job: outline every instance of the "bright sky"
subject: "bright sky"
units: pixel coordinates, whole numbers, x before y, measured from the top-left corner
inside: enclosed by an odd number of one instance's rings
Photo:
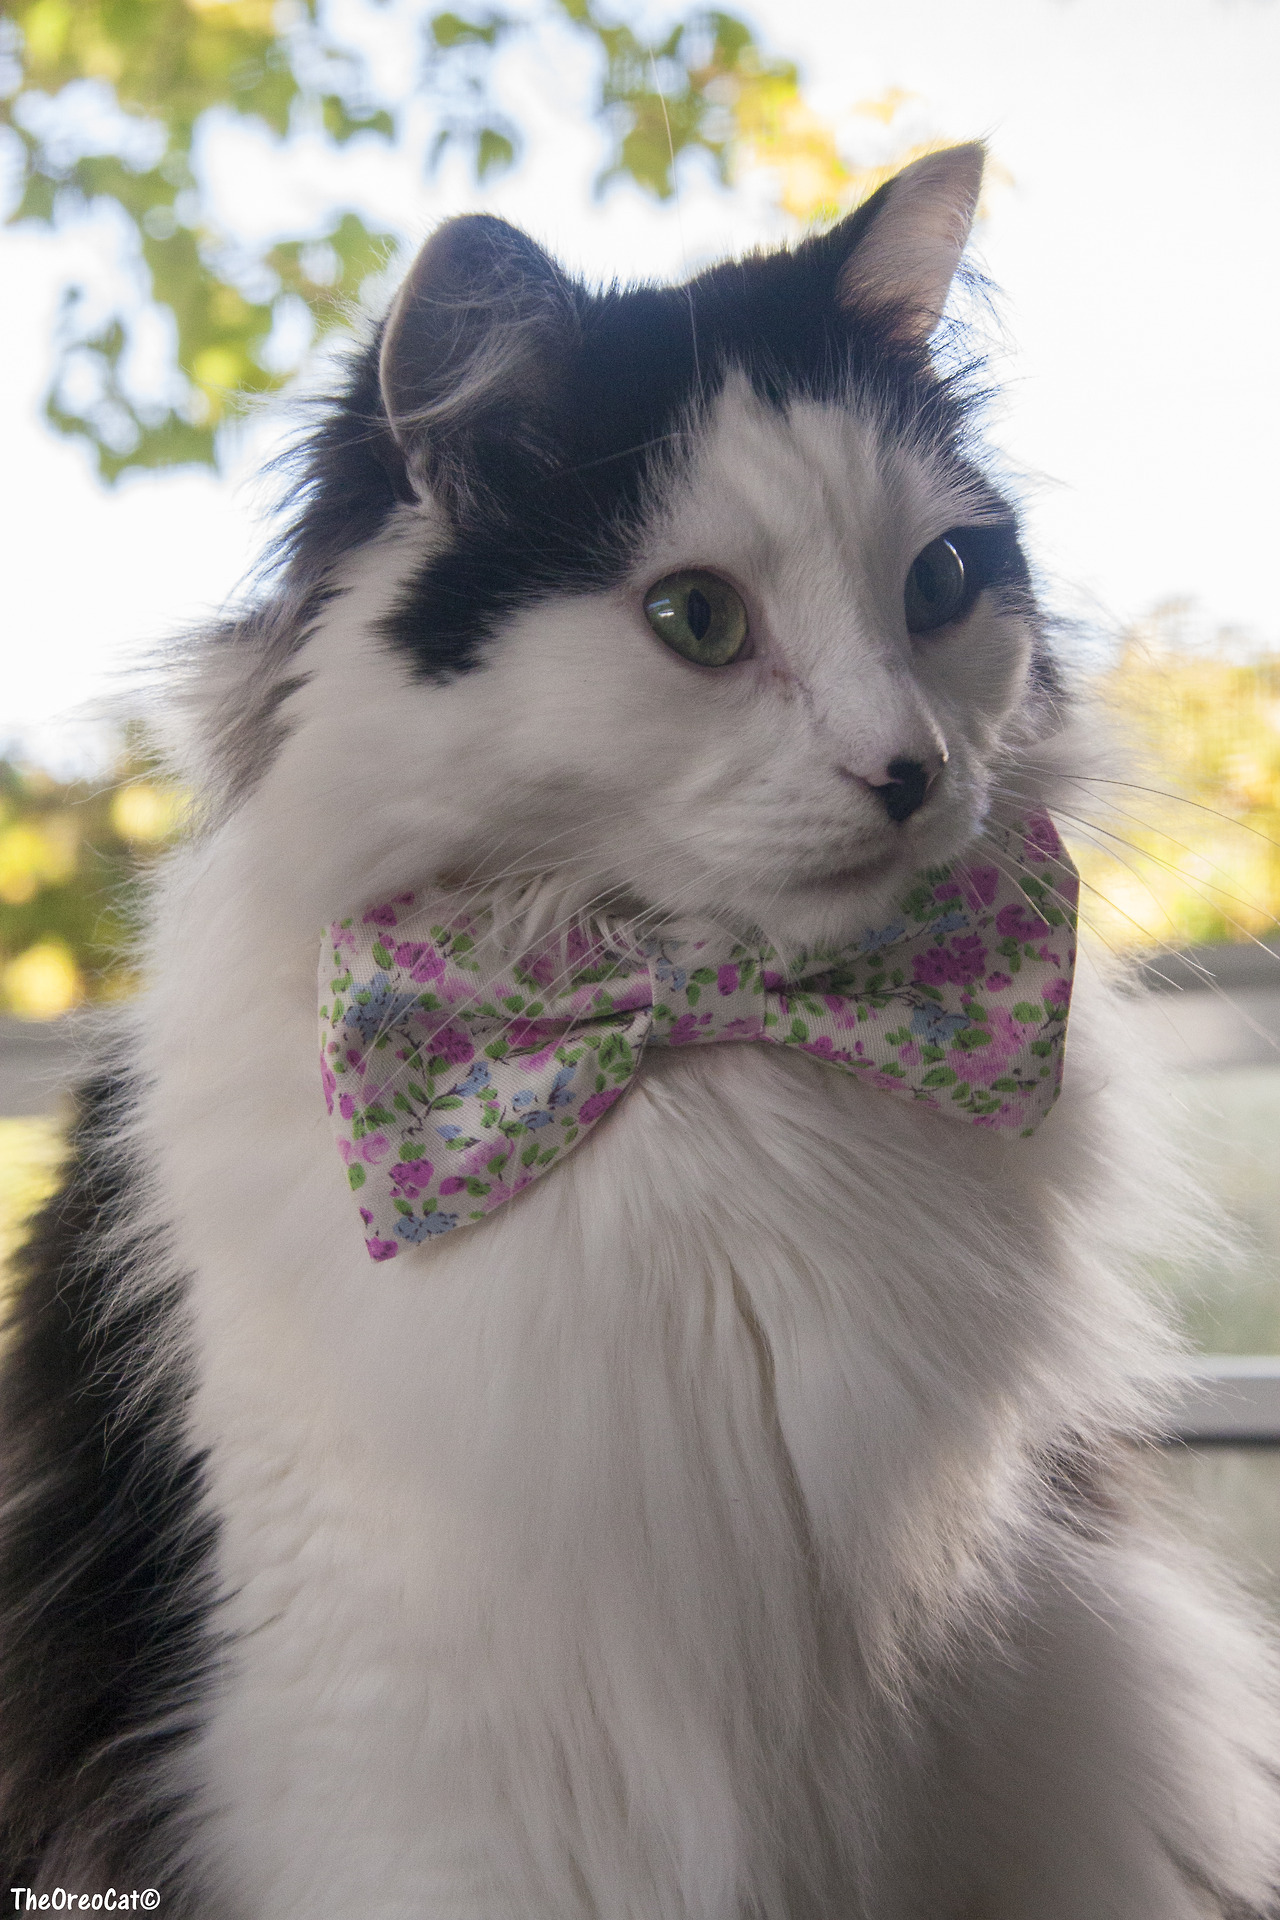
[[[1280,391],[1272,371],[1280,272],[1274,225],[1280,194],[1280,0],[743,0],[770,47],[800,60],[813,103],[839,125],[857,104],[895,85],[912,96],[898,125],[912,136],[987,137],[999,169],[979,254],[1002,293],[1004,403],[996,427],[1005,457],[1020,477],[1036,554],[1065,604],[1110,624],[1127,622],[1176,597],[1193,599],[1206,627],[1239,626],[1257,643],[1278,644],[1276,533]],[[0,735],[64,760],[86,736],[68,717],[121,690],[121,669],[163,635],[203,617],[233,591],[262,538],[252,473],[281,430],[270,416],[244,431],[223,478],[180,471],[101,488],[84,451],[51,435],[39,421],[59,286],[110,239],[91,225],[63,238],[10,230],[0,236],[4,384],[0,396],[0,494],[6,631]],[[536,136],[521,172],[482,195],[455,174],[434,183],[379,147],[335,156],[313,145],[281,167],[264,136],[211,140],[210,173],[228,218],[264,234],[343,200],[418,239],[444,214],[484,205],[525,225],[591,277],[665,275],[785,232],[761,184],[730,198],[693,173],[683,179],[680,210],[653,208],[628,186],[590,203],[596,141],[569,110],[583,82],[554,47],[508,65],[510,105]],[[382,57],[407,72],[416,55],[391,10],[376,10]],[[350,11],[374,19],[364,0],[341,0]]]

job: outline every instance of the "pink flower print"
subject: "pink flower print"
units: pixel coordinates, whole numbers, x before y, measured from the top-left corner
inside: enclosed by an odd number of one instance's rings
[[[348,1093],[342,1093],[339,1098],[339,1111],[342,1118],[349,1121],[354,1117],[355,1103],[353,1096]]]
[[[398,1254],[399,1248],[397,1241],[375,1237],[366,1239],[366,1247],[371,1258],[375,1261],[384,1261],[394,1257]]]
[[[489,1163],[498,1158],[506,1160],[514,1150],[510,1143],[490,1137],[465,1153],[458,1164],[458,1173],[464,1178],[490,1178]]]
[[[566,946],[566,959],[570,968],[578,969],[585,963],[591,964],[597,950],[597,945],[579,925],[571,925],[568,931]]]
[[[522,1051],[542,1047],[550,1040],[552,1052],[566,1031],[564,1024],[556,1021],[532,1020],[516,1017],[506,1027],[505,1036],[512,1049]]]
[[[838,1048],[829,1036],[823,1035],[812,1041],[799,1043],[799,1050],[833,1064],[849,1063],[851,1057],[847,1051]]]
[[[945,947],[931,947],[913,958],[913,978],[919,985],[941,986],[951,981],[951,961]]]
[[[443,1198],[465,1190],[466,1180],[459,1176],[447,1176],[440,1182],[440,1193]]]
[[[766,969],[763,972],[763,984],[766,992],[780,993],[787,984],[785,975]]]
[[[1027,848],[1047,859],[1057,859],[1063,854],[1063,846],[1054,824],[1046,813],[1037,813],[1029,816],[1025,824],[1024,843]]]
[[[918,984],[937,986],[947,984],[968,985],[982,975],[986,964],[986,948],[979,935],[956,936],[944,947],[933,947],[916,956],[913,963],[913,975]]]
[[[1030,942],[1043,939],[1049,932],[1049,925],[1022,902],[1014,902],[1002,907],[996,917],[996,930],[1002,938],[1012,938],[1022,942]]]
[[[384,927],[393,927],[399,923],[394,907],[389,903],[384,903],[369,909],[363,916],[363,924]]]
[[[943,902],[960,897],[961,889],[960,885],[956,879],[952,878],[940,883],[934,890],[934,897],[936,901]]]
[[[961,869],[957,876],[968,908],[975,912],[992,904],[998,891],[1000,877],[997,869],[989,866],[976,866]]]
[[[691,1044],[704,1037],[698,1030],[708,1025],[712,1016],[708,1014],[698,1015],[690,1011],[680,1016],[672,1025],[667,1037],[669,1045],[676,1046]]]
[[[360,1214],[363,1221],[366,1226],[371,1226],[373,1223],[373,1216],[372,1212],[368,1207],[361,1205],[359,1209]]]
[[[972,935],[954,937],[949,944],[949,950],[953,957],[954,967],[952,977],[957,984],[968,985],[982,976],[986,965],[986,946],[979,935]]]
[[[955,1048],[948,1053],[948,1063],[960,1077],[973,1083],[984,1084],[999,1076],[1012,1060],[1024,1051],[1028,1039],[1032,1037],[1031,1030],[1024,1028],[1002,1007],[991,1012],[986,1030],[991,1036],[988,1043],[970,1052]]]
[[[360,1158],[370,1165],[376,1165],[382,1160],[390,1149],[390,1142],[384,1133],[379,1132],[365,1137],[362,1141],[358,1142],[355,1149]]]
[[[758,1017],[747,1016],[736,1018],[728,1022],[719,1032],[719,1039],[726,1041],[745,1041],[763,1038],[765,1030],[763,1020]]]
[[[390,1177],[407,1198],[416,1199],[430,1183],[433,1172],[433,1165],[427,1158],[411,1161],[401,1161],[390,1168]]]
[[[740,972],[737,964],[728,964],[719,966],[717,974],[717,984],[718,992],[723,996],[731,995],[739,991],[740,981]]]
[[[919,1047],[912,1042],[899,1047],[898,1052],[900,1061],[905,1065],[916,1066],[921,1063],[921,1055]]]
[[[1048,1005],[1057,1008],[1064,1008],[1069,1005],[1072,989],[1071,984],[1066,978],[1060,978],[1051,982],[1043,991],[1043,998]]]
[[[988,975],[984,983],[987,991],[994,993],[1004,991],[1013,985],[1012,977],[1006,973],[996,971]]]
[[[531,978],[545,991],[556,979],[560,970],[554,955],[545,951],[525,956],[520,963],[520,971]]]
[[[337,1084],[336,1077],[322,1054],[321,1059],[321,1069],[322,1083],[328,1112],[332,1115],[334,1107],[334,1097]]]
[[[466,1064],[474,1057],[475,1047],[463,1028],[455,1025],[450,1025],[441,1028],[431,1036],[430,1047],[432,1057],[441,1057],[450,1065]]]
[[[431,942],[400,942],[393,951],[396,965],[408,971],[410,977],[415,983],[422,984],[439,978],[443,975],[446,965],[445,958]]]
[[[591,1095],[583,1102],[577,1117],[580,1125],[587,1126],[594,1122],[617,1102],[621,1096],[622,1089],[615,1088],[601,1091]]]
[[[355,951],[356,943],[356,937],[353,927],[343,927],[335,923],[331,928],[332,939],[336,957],[342,951]]]
[[[616,1013],[629,1012],[649,1007],[653,1004],[653,990],[647,975],[640,975],[610,994],[599,996],[608,1000],[608,1010]]]

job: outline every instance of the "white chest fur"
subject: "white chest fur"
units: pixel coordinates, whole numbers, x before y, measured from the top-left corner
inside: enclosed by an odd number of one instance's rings
[[[270,1920],[316,1915],[733,1915],[749,1886],[764,1912],[784,1912],[799,1859],[820,1878],[825,1798],[879,1800],[857,1754],[914,1652],[965,1615],[1019,1511],[1027,1453],[1067,1428],[1085,1432],[1125,1403],[1129,1315],[1063,1242],[1063,1191],[1088,1198],[1096,1164],[1070,1091],[1036,1141],[1010,1143],[863,1089],[825,1065],[751,1046],[652,1059],[622,1105],[560,1169],[485,1222],[378,1269],[369,1262],[324,1119],[306,987],[314,953],[254,957],[263,993],[237,1005],[239,966],[215,940],[189,953],[181,989],[157,991],[153,1135],[192,1292],[197,1374],[193,1435],[208,1450],[228,1645],[224,1682],[195,1763],[217,1868],[245,1912]]]

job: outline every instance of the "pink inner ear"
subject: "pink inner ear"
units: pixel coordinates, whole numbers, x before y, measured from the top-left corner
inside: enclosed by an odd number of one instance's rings
[[[837,294],[842,308],[884,315],[897,337],[922,345],[938,325],[974,220],[986,153],[977,142],[924,156],[888,183],[875,198],[880,202],[840,273]]]

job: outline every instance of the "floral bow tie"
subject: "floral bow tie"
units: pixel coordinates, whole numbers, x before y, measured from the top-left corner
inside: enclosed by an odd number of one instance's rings
[[[815,950],[784,965],[773,951],[713,939],[613,936],[577,922],[514,960],[499,953],[486,912],[433,924],[411,893],[332,924],[319,969],[322,1076],[336,1138],[374,1261],[483,1218],[569,1152],[627,1090],[646,1046],[743,1041],[791,1046],[864,1079],[867,1084],[980,1126],[1030,1133],[1058,1096],[1074,964],[1077,878],[1049,816],[1038,812],[1009,827],[987,827],[989,858],[917,874],[891,923],[836,951]]]

